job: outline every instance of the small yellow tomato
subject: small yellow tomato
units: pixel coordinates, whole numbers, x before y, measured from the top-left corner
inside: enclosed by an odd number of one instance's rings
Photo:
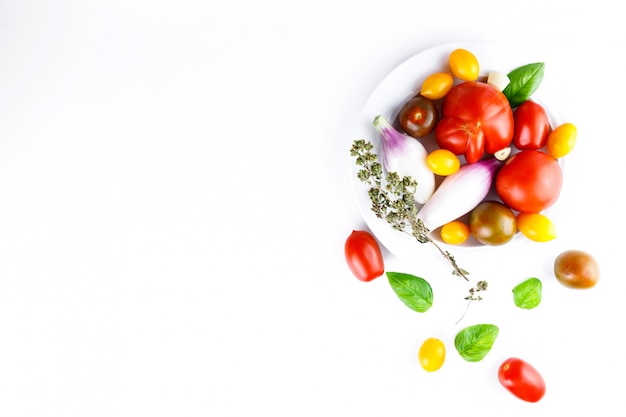
[[[443,98],[448,93],[452,87],[454,82],[452,75],[448,73],[441,72],[439,73],[434,73],[427,77],[422,84],[420,94],[428,99],[435,100]]]
[[[546,216],[540,213],[519,213],[516,217],[517,228],[527,238],[537,242],[545,242],[556,238],[556,230],[552,221]]]
[[[436,338],[429,338],[425,340],[420,348],[418,355],[419,362],[423,369],[429,372],[433,372],[439,370],[442,366],[445,360],[446,352],[444,343],[440,340]]]
[[[465,81],[475,81],[478,77],[480,68],[479,63],[475,55],[469,51],[461,48],[451,51],[449,58],[449,67],[453,74],[458,78]]]
[[[548,153],[555,158],[563,157],[571,152],[575,145],[577,137],[577,129],[575,125],[571,123],[564,123],[560,125],[549,134],[546,145]]]
[[[455,220],[446,224],[441,227],[440,234],[442,239],[445,243],[452,244],[460,244],[465,242],[469,238],[470,234],[470,229],[468,225],[463,222],[459,220]]]
[[[427,155],[426,161],[429,168],[435,174],[442,176],[448,176],[458,171],[460,167],[460,161],[457,155],[446,149],[436,149]]]

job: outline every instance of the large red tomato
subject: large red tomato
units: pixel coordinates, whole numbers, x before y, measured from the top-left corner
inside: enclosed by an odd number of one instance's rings
[[[498,370],[498,378],[501,385],[518,398],[528,402],[536,402],[543,398],[546,391],[546,386],[545,381],[540,373],[531,365],[527,362],[521,359],[512,357],[506,360],[501,364]]]
[[[559,197],[563,180],[561,168],[556,159],[546,153],[536,150],[524,150],[512,156],[504,163],[496,175],[495,186],[497,194],[508,207],[519,212],[532,213],[538,213],[551,206]]]
[[[357,279],[367,282],[371,281],[380,276],[384,273],[384,261],[380,247],[373,235],[364,230],[355,230],[347,237],[344,247],[345,256],[348,266]]]
[[[545,146],[551,128],[547,114],[544,108],[539,104],[531,100],[527,100],[516,108],[514,114],[514,130],[513,143],[515,147],[522,150],[529,149],[539,149]]]
[[[477,162],[485,152],[492,154],[510,145],[513,136],[514,122],[512,109],[505,95],[493,86],[483,82],[468,81],[453,87],[446,96],[442,105],[442,117],[438,123],[435,132],[437,142],[440,148],[446,149],[458,155],[464,155],[468,163]]]

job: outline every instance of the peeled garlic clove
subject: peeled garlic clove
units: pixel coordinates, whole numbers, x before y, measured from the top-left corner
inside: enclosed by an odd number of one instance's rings
[[[488,73],[487,83],[496,87],[500,91],[504,90],[504,88],[508,85],[510,81],[507,74],[500,72],[496,71],[492,71]]]

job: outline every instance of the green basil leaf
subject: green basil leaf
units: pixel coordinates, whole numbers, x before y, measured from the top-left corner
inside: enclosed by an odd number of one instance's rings
[[[387,272],[386,274],[392,288],[404,304],[413,310],[419,312],[425,312],[431,308],[433,301],[433,293],[430,284],[422,278],[409,274],[394,272]]]
[[[537,278],[533,277],[519,284],[513,288],[514,300],[516,306],[525,309],[532,309],[536,307],[540,304],[542,296],[542,282]]]
[[[499,329],[496,325],[490,324],[478,324],[467,327],[459,332],[455,338],[455,346],[461,357],[468,362],[477,362],[483,359],[491,349],[499,333]]]
[[[537,90],[543,79],[545,64],[541,62],[539,63],[528,64],[512,71],[507,75],[510,81],[503,91],[503,93],[509,101],[511,107],[515,108],[530,98],[533,93]]]

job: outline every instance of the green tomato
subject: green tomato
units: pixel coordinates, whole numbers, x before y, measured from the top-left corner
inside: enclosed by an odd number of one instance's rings
[[[517,231],[516,218],[512,210],[499,201],[486,201],[481,203],[470,213],[469,220],[469,225],[472,235],[481,243],[487,245],[501,245],[510,241],[515,235]]]

